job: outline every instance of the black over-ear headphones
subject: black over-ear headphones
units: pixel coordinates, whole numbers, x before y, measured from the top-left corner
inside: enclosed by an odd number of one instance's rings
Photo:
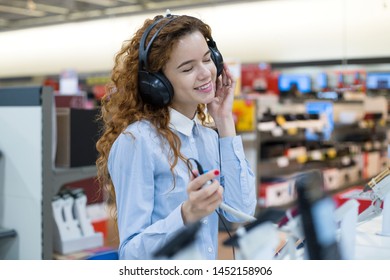
[[[155,33],[145,48],[145,42],[151,30],[161,21],[167,17],[159,19],[149,26],[144,32],[140,41],[139,52],[139,69],[138,74],[139,92],[143,101],[156,107],[162,107],[170,103],[173,97],[174,90],[170,82],[162,72],[150,73],[148,67],[148,54],[153,43],[153,42],[163,28],[179,16],[168,15],[169,20],[164,23]],[[218,50],[215,42],[210,38],[207,42],[210,50],[211,58],[215,64],[217,69],[217,77],[222,74],[223,66],[223,58],[221,54]]]

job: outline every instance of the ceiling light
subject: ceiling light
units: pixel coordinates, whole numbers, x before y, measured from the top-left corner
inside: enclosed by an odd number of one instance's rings
[[[32,0],[27,0],[27,6],[28,10],[33,11],[37,10],[36,9],[36,5],[34,1]]]

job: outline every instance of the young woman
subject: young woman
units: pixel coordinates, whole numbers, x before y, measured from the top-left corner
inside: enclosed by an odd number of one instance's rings
[[[187,225],[199,221],[203,222],[196,240],[197,247],[204,259],[216,259],[218,252],[218,215],[222,213],[230,222],[243,222],[243,220],[220,209],[219,205],[223,202],[242,212],[253,215],[256,203],[254,177],[245,158],[241,137],[236,135],[232,111],[234,83],[232,77],[212,39],[210,27],[199,19],[188,16],[173,16],[149,18],[129,41],[125,42],[116,57],[112,75],[112,81],[102,102],[102,118],[104,122],[104,131],[97,144],[100,155],[97,161],[98,177],[103,187],[107,187],[116,205],[116,215],[120,239],[119,254],[120,259],[152,259],[154,253],[158,250]],[[202,176],[187,163],[190,158],[198,160],[206,171]]]

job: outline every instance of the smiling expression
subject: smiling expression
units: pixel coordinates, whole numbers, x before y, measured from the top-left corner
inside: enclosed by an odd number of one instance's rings
[[[202,103],[206,104],[211,102],[215,96],[216,67],[211,58],[210,51],[204,36],[198,31],[186,35],[179,39],[173,48],[169,60],[162,71],[171,83],[174,89],[174,93],[171,107],[175,109],[190,118],[194,117],[198,104]]]

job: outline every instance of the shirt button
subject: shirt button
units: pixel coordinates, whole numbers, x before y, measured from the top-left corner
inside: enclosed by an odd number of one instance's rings
[[[202,221],[204,222],[202,223],[207,225],[208,224],[208,220],[206,219],[205,219]]]
[[[208,247],[208,252],[210,253],[214,252],[213,251],[212,247]]]

